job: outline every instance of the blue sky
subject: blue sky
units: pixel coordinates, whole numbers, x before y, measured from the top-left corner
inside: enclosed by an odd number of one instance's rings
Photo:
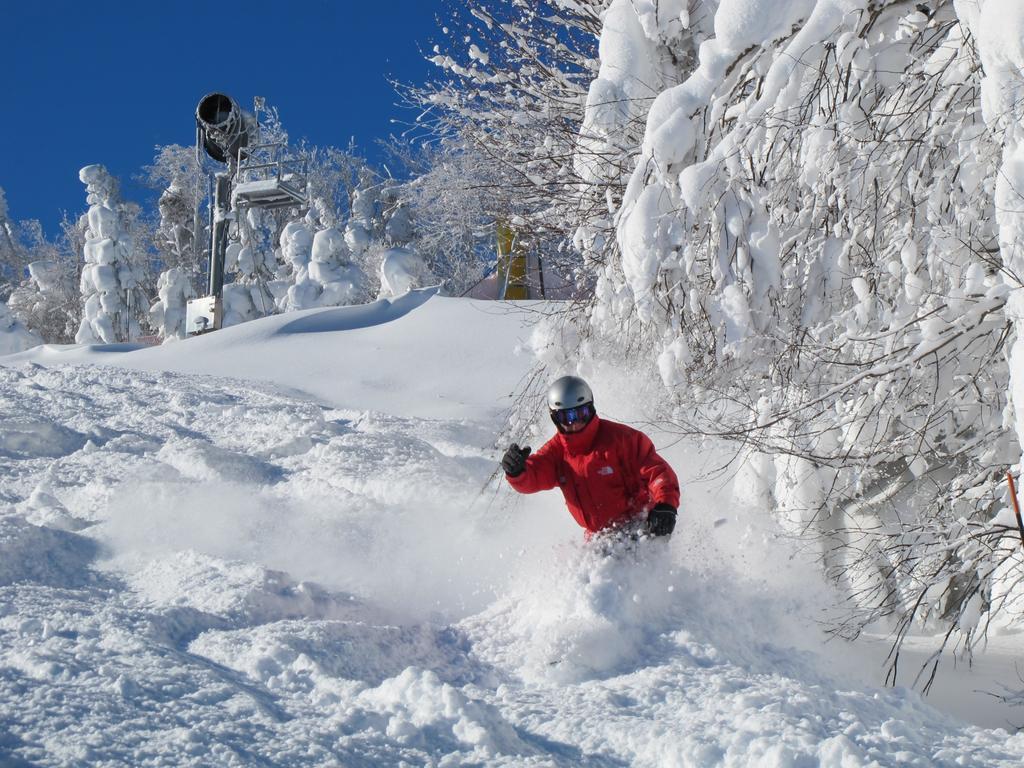
[[[351,136],[372,157],[374,140],[397,130],[390,120],[412,116],[394,105],[398,99],[388,81],[421,82],[437,69],[422,57],[440,35],[435,18],[445,14],[443,0],[343,0],[178,2],[90,0],[11,0],[0,5],[0,185],[6,191],[12,219],[39,219],[49,233],[56,232],[63,210],[74,216],[85,209],[84,189],[77,177],[79,167],[100,162],[122,179],[127,196],[143,194],[130,179],[152,160],[156,144],[194,143],[194,111],[199,98],[211,91],[225,92],[250,109],[253,96],[262,96],[277,109],[292,138],[306,137],[315,144],[345,146]]]

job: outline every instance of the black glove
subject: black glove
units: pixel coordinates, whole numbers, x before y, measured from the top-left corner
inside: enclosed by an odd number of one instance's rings
[[[657,503],[650,511],[648,515],[647,522],[648,532],[654,536],[662,536],[672,534],[676,522],[677,510],[669,505],[664,503]]]
[[[525,471],[527,458],[531,452],[531,447],[520,448],[517,443],[512,443],[506,451],[501,461],[501,467],[509,477],[514,477],[520,475]]]

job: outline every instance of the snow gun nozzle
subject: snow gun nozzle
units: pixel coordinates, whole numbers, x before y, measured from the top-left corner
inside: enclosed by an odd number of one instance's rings
[[[210,93],[201,99],[196,110],[196,118],[200,141],[209,156],[216,161],[224,163],[237,156],[239,149],[247,146],[255,127],[255,117],[244,110],[229,96],[221,93]]]

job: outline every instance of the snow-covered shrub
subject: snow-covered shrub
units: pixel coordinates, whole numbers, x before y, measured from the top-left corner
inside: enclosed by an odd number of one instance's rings
[[[224,314],[223,325],[226,327],[269,315],[274,311],[274,298],[268,287],[268,282],[263,275],[267,263],[263,260],[264,252],[238,243],[232,243],[227,247],[225,260],[227,269],[235,274],[235,282],[224,284],[223,291]]]
[[[80,169],[79,178],[86,185],[89,210],[85,216],[86,236],[80,286],[83,303],[83,316],[75,338],[77,343],[118,342],[136,338],[141,332],[141,321],[150,305],[140,286],[141,270],[136,262],[132,234],[128,223],[132,213],[118,198],[116,181],[102,165],[91,165]]]

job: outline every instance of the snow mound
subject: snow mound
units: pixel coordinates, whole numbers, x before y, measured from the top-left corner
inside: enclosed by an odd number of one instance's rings
[[[453,757],[457,755],[460,764],[502,755],[527,755],[536,751],[521,739],[512,726],[504,720],[495,707],[469,698],[457,689],[443,682],[431,671],[410,667],[396,677],[386,680],[379,687],[361,692],[349,714],[353,719],[373,721],[383,719],[383,730],[388,737],[402,743],[428,746],[435,755]],[[458,754],[467,747],[471,749],[469,754]]]
[[[70,532],[33,525],[17,515],[0,517],[0,586],[26,582],[65,587],[78,586],[90,582],[92,578],[89,566],[96,556],[98,549],[94,541]]]
[[[206,441],[187,437],[168,440],[154,456],[174,469],[184,478],[201,481],[218,481],[263,484],[273,482],[280,477],[280,469],[258,458],[220,447]]]
[[[307,311],[295,319],[289,321],[276,330],[277,334],[316,333],[346,331],[378,325],[396,320],[422,305],[437,293],[439,287],[433,287],[410,291],[394,299],[382,298],[368,304]]]
[[[84,435],[50,421],[42,419],[17,418],[0,420],[0,455],[10,458],[21,459],[62,456],[73,452],[83,447],[88,438]]]
[[[31,493],[28,498],[19,504],[19,510],[24,516],[26,521],[34,525],[67,531],[78,531],[88,527],[90,523],[70,514],[66,507],[53,493],[49,483],[43,481]]]
[[[361,430],[334,437],[326,444],[315,449],[314,455],[320,466],[319,475],[333,487],[386,504],[424,504],[441,505],[450,497],[448,489],[435,481],[439,477],[446,477],[452,485],[459,485],[468,478],[460,463],[445,456],[427,441],[406,434],[366,433]],[[373,468],[383,463],[402,467],[405,482],[397,483],[374,472]]]

